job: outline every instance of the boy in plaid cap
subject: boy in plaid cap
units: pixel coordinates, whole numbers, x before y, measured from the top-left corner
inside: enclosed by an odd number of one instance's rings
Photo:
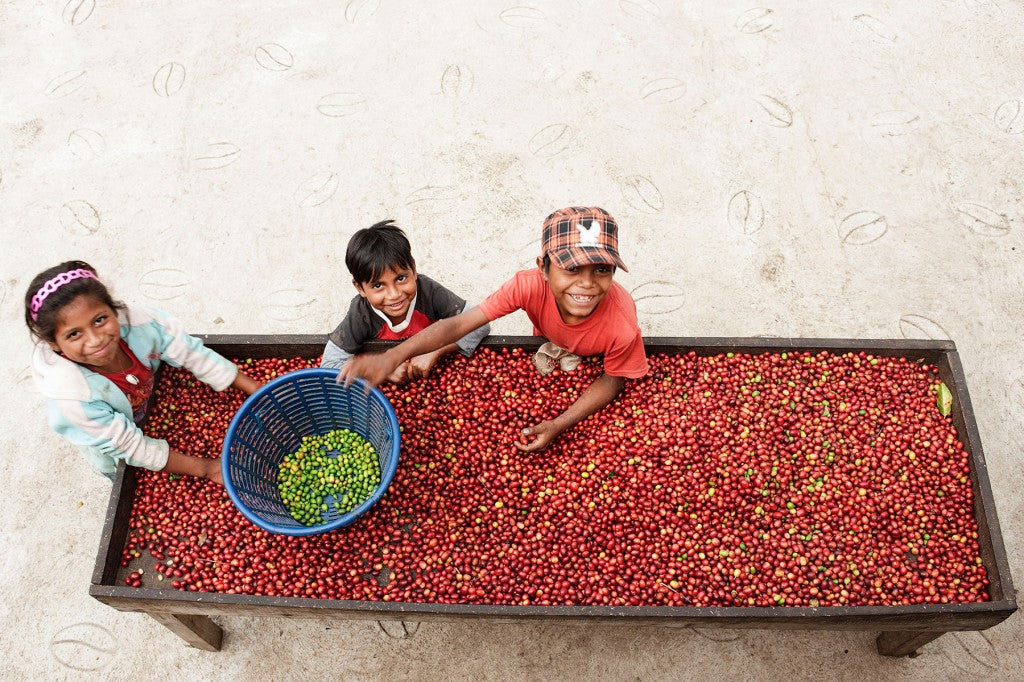
[[[565,370],[574,365],[563,361],[570,355],[604,355],[604,371],[565,412],[554,419],[524,429],[522,434],[533,439],[527,445],[517,444],[521,451],[543,450],[557,435],[610,403],[621,392],[626,378],[641,378],[649,369],[633,300],[623,287],[612,280],[617,267],[628,270],[618,254],[617,224],[604,209],[593,207],[569,207],[554,212],[544,220],[541,255],[537,259],[537,268],[519,272],[480,304],[458,315],[437,322],[411,338],[381,354],[357,355],[342,368],[338,380],[348,383],[360,376],[377,386],[405,359],[442,347],[478,327],[521,308],[533,323],[534,335],[543,336],[554,345],[535,359],[540,369],[551,360],[559,360]]]

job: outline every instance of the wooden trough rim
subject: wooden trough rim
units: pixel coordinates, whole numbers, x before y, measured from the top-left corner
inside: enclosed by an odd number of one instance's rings
[[[892,626],[904,630],[934,631],[939,620],[942,630],[979,630],[998,624],[1017,610],[1014,600],[965,604],[930,604],[903,606],[749,607],[538,605],[443,604],[439,603],[350,600],[331,600],[303,597],[278,597],[96,585],[89,590],[91,596],[110,605],[153,612],[242,615],[246,613],[283,616],[328,615],[349,616],[357,613],[368,618],[400,618],[405,620],[459,618],[509,618],[539,620],[572,620],[582,618],[599,621],[657,624],[687,623],[742,628],[775,625],[796,629],[811,628],[842,630],[875,630]]]
[[[757,354],[779,352],[858,352],[923,360],[938,367],[943,380],[954,394],[954,423],[969,454],[976,505],[980,505],[979,540],[989,578],[990,601],[973,603],[875,606],[773,607],[557,606],[482,605],[340,600],[293,597],[275,597],[113,586],[124,542],[112,537],[117,526],[126,528],[135,481],[133,471],[121,463],[111,494],[89,594],[99,600],[124,609],[184,613],[238,613],[254,606],[254,612],[295,616],[303,612],[384,615],[553,619],[587,618],[614,621],[689,622],[739,627],[772,624],[788,627],[822,627],[826,629],[874,629],[889,624],[905,629],[934,630],[939,619],[944,630],[978,630],[1001,622],[1018,609],[974,413],[955,343],[949,340],[763,337],[644,337],[648,352],[696,352],[702,356],[731,352]],[[289,354],[315,356],[323,349],[325,334],[294,334],[290,335],[199,335],[206,345],[227,356],[281,357]],[[480,346],[537,348],[545,339],[531,336],[487,336]],[[376,342],[367,345],[367,350],[383,350],[394,343]]]
[[[704,349],[720,352],[742,352],[751,353],[799,351],[807,350],[880,352],[891,355],[896,351],[956,352],[956,344],[950,340],[829,338],[825,337],[808,338],[794,337],[684,337],[648,336],[644,338],[646,347],[656,350],[660,347]],[[277,346],[317,346],[321,351],[326,342],[327,334],[240,335],[232,334],[195,335],[209,346],[238,348],[242,349],[273,344]],[[484,347],[538,347],[546,341],[542,337],[516,335],[504,336],[491,335],[484,338],[480,345]],[[397,342],[373,341],[366,344],[366,350],[384,350]]]

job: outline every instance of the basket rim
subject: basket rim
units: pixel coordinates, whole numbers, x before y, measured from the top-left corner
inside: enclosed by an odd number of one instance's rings
[[[379,404],[383,409],[393,434],[391,451],[388,455],[384,469],[381,473],[381,481],[372,495],[356,508],[331,521],[313,526],[289,526],[273,523],[261,518],[240,499],[230,479],[229,449],[235,432],[242,421],[251,412],[256,401],[279,386],[306,377],[336,378],[340,370],[325,368],[304,368],[289,372],[274,378],[249,395],[236,412],[225,434],[221,452],[221,468],[224,487],[233,505],[245,518],[258,527],[275,534],[293,536],[310,536],[332,531],[351,524],[378,502],[388,489],[396,471],[400,450],[401,433],[394,407],[380,390],[359,378],[346,390],[363,390],[368,398]]]

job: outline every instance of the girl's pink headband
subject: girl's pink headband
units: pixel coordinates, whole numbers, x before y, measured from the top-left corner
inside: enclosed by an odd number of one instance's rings
[[[30,312],[33,321],[37,320],[39,311],[46,298],[64,285],[74,280],[84,278],[98,279],[95,273],[86,269],[77,269],[61,273],[46,282],[31,299]]]

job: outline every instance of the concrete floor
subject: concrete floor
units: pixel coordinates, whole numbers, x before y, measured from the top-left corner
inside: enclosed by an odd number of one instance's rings
[[[682,678],[1021,679],[1024,626],[1019,615],[987,631],[942,636],[913,661],[876,656],[871,633],[753,631],[425,622],[409,639],[395,639],[373,623],[222,618],[226,642],[219,654],[192,650],[147,615],[117,612],[87,595],[110,485],[48,428],[30,376],[21,297],[35,272],[71,257],[90,260],[122,299],[170,309],[195,333],[320,333],[336,325],[352,293],[340,254],[353,230],[390,216],[409,232],[420,268],[477,301],[536,256],[541,220],[553,208],[577,203],[602,205],[618,219],[628,272],[616,276],[635,296],[647,335],[951,338],[962,353],[1013,572],[1021,583],[1024,369],[1020,366],[1024,242],[1024,5],[1004,0],[836,3],[636,0],[448,0],[439,2],[283,0],[258,11],[244,3],[62,0],[0,5],[0,314],[9,331],[0,340],[5,357],[0,510],[0,650],[7,654],[3,678],[432,679],[678,679]],[[530,333],[522,314],[495,323],[495,333]]]

